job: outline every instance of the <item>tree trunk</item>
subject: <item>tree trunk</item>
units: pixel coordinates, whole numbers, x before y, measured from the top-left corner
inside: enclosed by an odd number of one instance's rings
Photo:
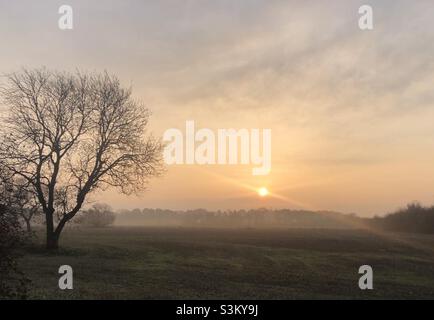
[[[54,211],[52,208],[51,210],[47,210],[45,213],[46,217],[46,246],[47,250],[57,250],[58,248],[58,243],[59,237],[57,233],[55,232],[54,228],[53,217]]]
[[[31,227],[30,218],[29,220],[25,219],[27,233],[31,233],[32,229],[31,231]]]
[[[57,233],[53,232],[47,232],[46,244],[46,248],[49,250],[58,250],[59,236]]]
[[[76,209],[68,214],[63,216],[63,217],[55,228],[53,220],[54,213],[54,209],[48,210],[45,212],[46,216],[46,248],[49,250],[58,250],[59,239],[63,229],[68,221],[74,217],[74,216],[79,210],[81,206],[82,202],[81,201],[80,206],[77,205]]]
[[[47,237],[46,246],[48,250],[57,250],[59,246],[59,241],[61,233],[65,225],[69,219],[64,217],[59,223],[55,229],[52,223],[51,223],[49,228],[47,225]]]

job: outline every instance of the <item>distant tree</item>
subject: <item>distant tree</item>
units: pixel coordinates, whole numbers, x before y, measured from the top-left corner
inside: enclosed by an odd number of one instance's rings
[[[9,113],[1,122],[0,160],[13,174],[26,180],[36,196],[45,217],[46,227],[46,245],[48,249],[57,249],[61,233],[65,226],[81,209],[89,193],[109,187],[115,187],[125,194],[130,194],[144,189],[150,177],[158,175],[162,170],[161,143],[146,133],[149,116],[148,110],[141,104],[132,99],[130,89],[123,88],[116,77],[106,74],[89,74],[52,72],[44,69],[18,71],[6,76],[6,84],[1,87],[0,92]]]
[[[109,226],[113,224],[116,218],[116,214],[109,205],[105,204],[94,204],[92,208],[84,211],[80,216],[78,220],[79,224],[88,226],[97,227],[105,227]]]
[[[25,236],[18,219],[18,215],[12,210],[8,206],[9,199],[7,199],[2,192],[0,195],[0,299],[5,299],[25,298],[27,290],[27,280],[23,274],[17,267],[16,256],[17,249],[25,240]],[[5,191],[4,182],[8,180],[4,176],[4,171],[2,166],[0,164],[0,188]]]
[[[383,217],[376,217],[370,222],[375,226],[391,231],[422,233],[434,233],[434,207],[425,207],[418,203],[414,202],[409,204],[405,207],[393,213],[388,214]]]
[[[40,205],[35,194],[27,181],[19,177],[14,179],[13,175],[5,175],[4,169],[2,176],[1,174],[0,192],[3,198],[3,203],[24,222],[27,232],[31,233],[32,230],[31,225],[32,220],[41,213]]]

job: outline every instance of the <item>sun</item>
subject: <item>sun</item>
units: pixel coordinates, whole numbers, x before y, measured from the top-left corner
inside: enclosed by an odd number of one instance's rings
[[[259,196],[264,197],[268,195],[269,193],[268,189],[264,187],[260,187],[262,188],[259,188],[257,192],[258,192]]]

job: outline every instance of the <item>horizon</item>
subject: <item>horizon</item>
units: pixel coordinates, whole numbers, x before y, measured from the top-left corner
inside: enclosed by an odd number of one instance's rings
[[[321,214],[322,213],[327,213],[336,214],[361,218],[370,218],[383,217],[394,214],[402,210],[406,210],[409,205],[420,205],[426,208],[433,208],[434,205],[428,205],[426,206],[417,202],[412,202],[405,205],[398,207],[393,210],[387,212],[383,212],[378,214],[374,214],[369,216],[364,216],[360,215],[356,212],[343,212],[324,209],[311,210],[307,209],[299,208],[300,209],[293,208],[289,208],[257,207],[233,209],[210,209],[198,207],[193,207],[185,209],[181,209],[160,207],[133,207],[129,208],[123,207],[114,207],[110,206],[115,214],[131,213],[136,210],[138,210],[142,213],[146,210],[154,210],[169,211],[179,213],[186,213],[196,211],[201,211],[201,210],[212,213],[217,213],[238,212],[242,211],[246,212],[253,211],[263,211],[263,210],[271,212],[281,211],[298,212],[304,212]],[[81,209],[85,211],[91,208],[94,203],[90,203]],[[107,204],[105,203],[98,203],[99,204]]]

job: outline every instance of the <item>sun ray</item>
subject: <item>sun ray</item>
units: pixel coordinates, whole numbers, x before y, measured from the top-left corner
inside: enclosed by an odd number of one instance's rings
[[[300,201],[285,195],[278,194],[267,189],[268,193],[267,192],[267,197],[277,199],[290,205],[301,209],[312,210],[316,210],[318,209],[314,206],[305,202]],[[205,173],[223,181],[237,186],[244,189],[251,191],[258,194],[258,187],[256,186],[240,182],[239,180],[220,174],[218,174],[210,170],[203,168],[197,168]]]

